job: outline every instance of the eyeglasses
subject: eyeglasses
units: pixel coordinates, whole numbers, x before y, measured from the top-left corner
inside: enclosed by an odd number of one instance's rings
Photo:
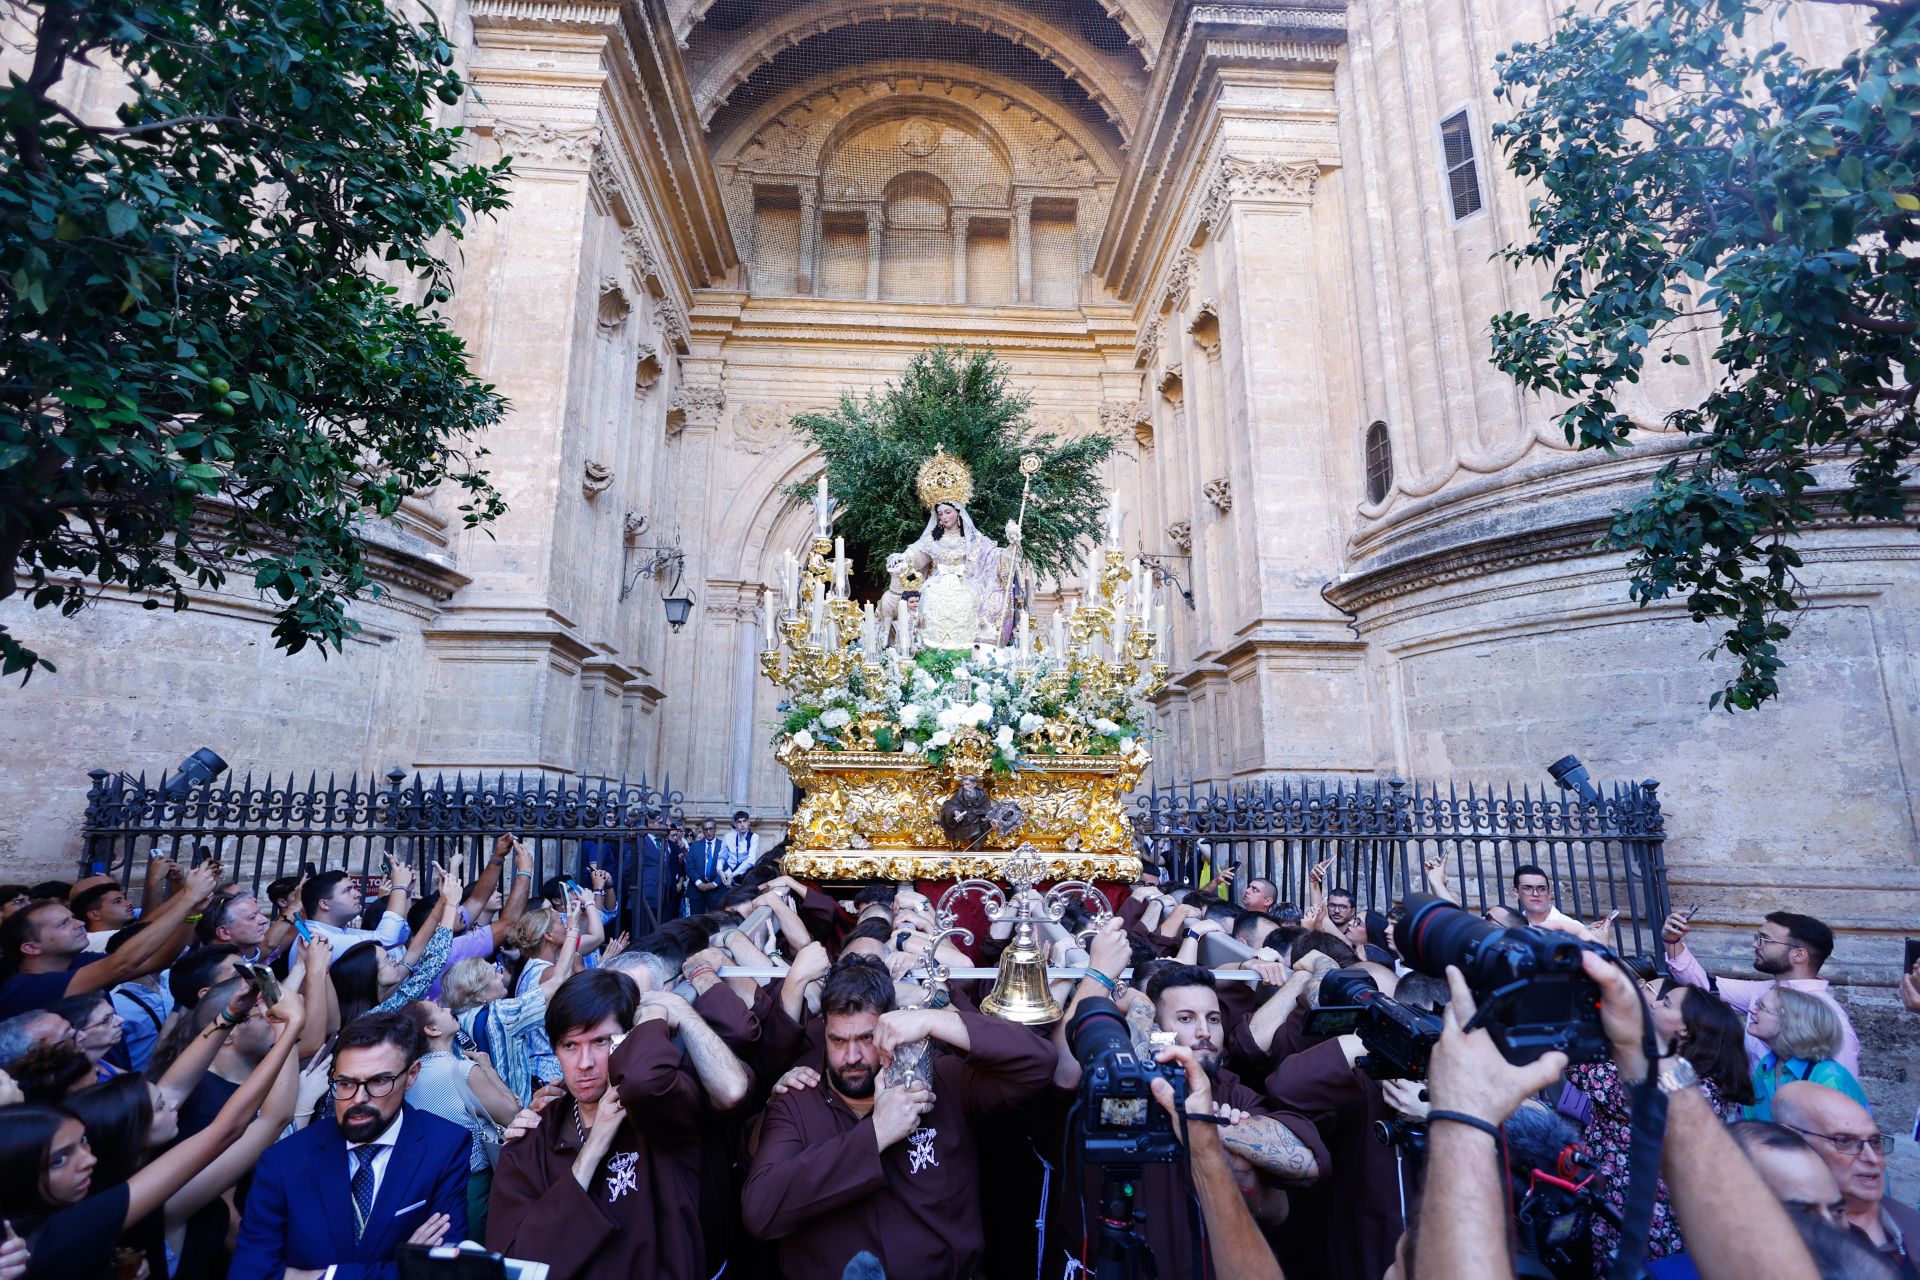
[[[1890,1154],[1895,1144],[1895,1135],[1880,1133],[1866,1137],[1847,1135],[1833,1135],[1816,1132],[1789,1125],[1784,1125],[1788,1128],[1807,1137],[1816,1138],[1829,1145],[1838,1154],[1851,1158],[1862,1154],[1865,1147],[1872,1144],[1882,1155]]]
[[[1517,892],[1525,894],[1547,894],[1550,890],[1550,886],[1546,885],[1532,886],[1522,885],[1517,887]]]
[[[385,1074],[362,1080],[339,1076],[330,1077],[336,1097],[351,1098],[363,1089],[369,1099],[382,1099],[391,1093],[400,1077],[392,1074]]]
[[[1791,937],[1784,939],[1771,938],[1763,933],[1756,932],[1753,939],[1756,945],[1778,945],[1790,948],[1797,945]]]

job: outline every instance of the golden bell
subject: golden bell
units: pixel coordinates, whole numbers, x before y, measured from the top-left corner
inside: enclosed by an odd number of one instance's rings
[[[1001,956],[995,984],[980,1006],[983,1013],[1021,1025],[1037,1025],[1057,1020],[1062,1012],[1048,985],[1045,954],[1038,944],[1031,919],[1023,918],[1017,922],[1013,939]]]

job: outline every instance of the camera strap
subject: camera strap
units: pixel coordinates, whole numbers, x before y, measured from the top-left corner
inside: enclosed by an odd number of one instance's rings
[[[1633,1139],[1628,1155],[1626,1196],[1620,1217],[1619,1240],[1608,1274],[1609,1280],[1637,1280],[1643,1273],[1652,1216],[1654,1211],[1669,1098],[1657,1085],[1657,1078],[1636,1082],[1630,1086],[1632,1099],[1631,1124]]]

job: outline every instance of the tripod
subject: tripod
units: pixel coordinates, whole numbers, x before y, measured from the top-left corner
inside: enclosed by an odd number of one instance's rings
[[[1099,1239],[1091,1274],[1098,1280],[1157,1280],[1158,1274],[1152,1253],[1139,1229],[1146,1216],[1135,1204],[1136,1184],[1142,1172],[1141,1166],[1109,1165],[1104,1167],[1100,1196]]]

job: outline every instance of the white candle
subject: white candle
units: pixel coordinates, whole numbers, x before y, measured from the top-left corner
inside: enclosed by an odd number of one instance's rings
[[[823,537],[828,533],[830,526],[830,502],[827,477],[824,471],[818,477],[815,502],[818,533]]]
[[[1154,630],[1160,653],[1161,660],[1165,660],[1170,647],[1170,636],[1166,605],[1162,603],[1155,607],[1154,622]]]
[[[823,632],[823,623],[825,616],[825,598],[816,594],[812,600],[810,624],[810,635],[817,643],[821,640]]]
[[[846,573],[847,565],[843,537],[835,536],[834,543],[833,585],[835,595],[846,595]]]
[[[1023,609],[1019,611],[1017,631],[1019,660],[1024,667],[1030,659],[1031,651],[1031,616]]]
[[[768,651],[776,648],[774,610],[770,591],[763,588],[760,598],[760,604],[763,616],[765,642],[764,646]]]
[[[1055,662],[1064,662],[1066,654],[1064,612],[1063,608],[1056,608],[1052,621],[1053,640],[1052,645]]]
[[[1140,620],[1143,625],[1150,619],[1153,595],[1153,580],[1144,561],[1136,561],[1136,571],[1138,575],[1140,611]]]
[[[1110,495],[1110,503],[1107,514],[1107,545],[1111,548],[1119,548],[1122,518],[1118,503],[1120,497],[1116,492]]]
[[[784,551],[783,584],[785,595],[785,612],[791,614],[796,611],[798,576],[797,561],[792,551]]]

